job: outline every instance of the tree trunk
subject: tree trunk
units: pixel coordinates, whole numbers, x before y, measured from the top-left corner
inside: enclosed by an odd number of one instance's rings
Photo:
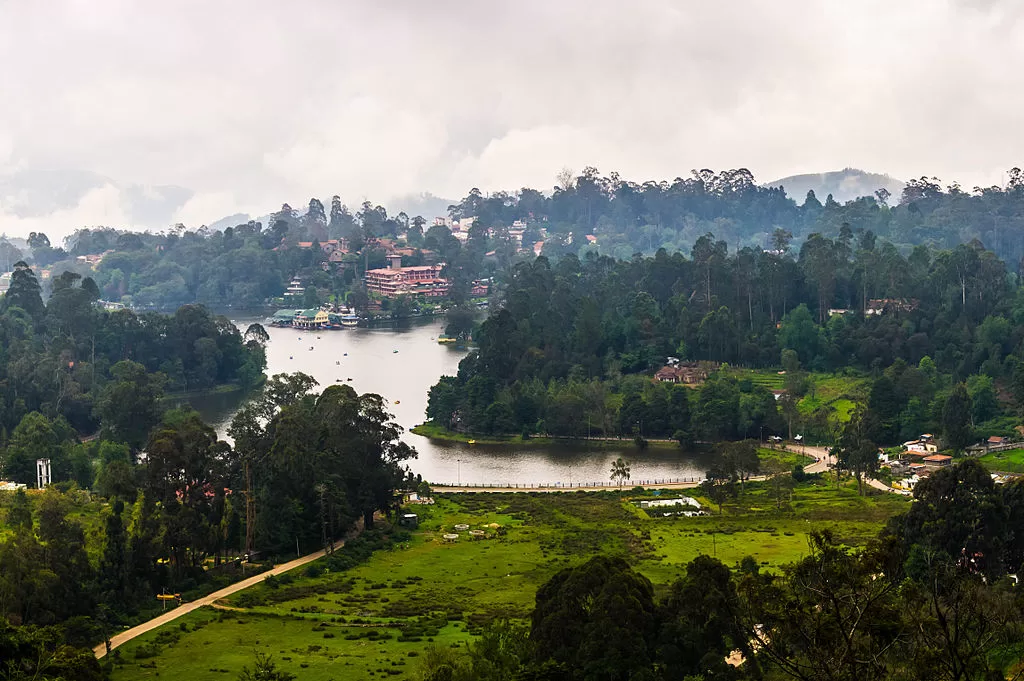
[[[374,521],[374,512],[373,508],[368,510],[364,510],[363,512],[364,530],[372,530]]]

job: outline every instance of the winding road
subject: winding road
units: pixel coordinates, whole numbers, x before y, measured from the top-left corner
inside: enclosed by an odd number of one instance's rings
[[[263,572],[235,583],[195,601],[183,604],[154,618],[111,637],[110,646],[111,650],[139,636],[204,606],[212,605],[218,600],[260,583],[269,575],[279,575],[307,564],[325,555],[325,550],[322,549],[277,566],[268,571]],[[97,658],[102,658],[107,654],[106,645],[102,643],[93,649]],[[337,542],[336,549],[342,547],[345,542]]]

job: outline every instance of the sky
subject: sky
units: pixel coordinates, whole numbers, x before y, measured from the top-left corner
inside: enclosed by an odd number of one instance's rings
[[[19,235],[42,228],[55,235],[92,225],[162,229],[179,221],[194,227],[237,212],[264,215],[287,201],[294,206],[338,193],[349,206],[426,192],[458,200],[473,186],[488,191],[529,186],[549,191],[563,166],[578,171],[589,165],[639,181],[686,176],[693,168],[749,168],[762,182],[793,174],[856,167],[904,179],[929,175],[969,187],[1002,183],[1002,172],[1024,162],[1019,112],[1024,101],[1024,6],[997,0],[800,0],[708,2],[681,0],[518,0],[511,2],[392,0],[163,0],[157,3],[122,0],[0,0],[0,233]]]

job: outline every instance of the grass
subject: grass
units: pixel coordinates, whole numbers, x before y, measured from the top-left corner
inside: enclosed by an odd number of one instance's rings
[[[784,375],[780,375],[777,370],[763,370],[740,368],[730,368],[729,374],[740,381],[749,380],[753,385],[763,387],[769,390],[779,390],[784,388]]]
[[[770,570],[799,559],[807,551],[807,533],[812,529],[829,529],[850,546],[862,546],[889,516],[904,509],[908,501],[895,495],[859,497],[850,485],[839,488],[815,481],[799,485],[780,510],[764,484],[748,483],[742,496],[724,505],[724,513],[701,517],[651,517],[634,503],[636,499],[614,493],[442,494],[434,506],[413,506],[422,522],[410,535],[394,535],[389,548],[377,550],[365,562],[344,570],[266,583],[232,596],[225,606],[240,610],[222,611],[204,608],[120,647],[112,679],[185,678],[194,681],[235,678],[245,664],[251,666],[255,649],[272,655],[279,666],[305,680],[395,678],[415,677],[417,657],[430,645],[463,645],[494,618],[527,618],[538,587],[559,570],[601,552],[625,557],[663,593],[691,559],[706,552],[731,565],[752,554]],[[488,538],[470,542],[464,530],[453,544],[441,539],[459,523],[487,530]],[[660,493],[650,490],[643,495],[650,498]]]
[[[830,418],[841,424],[849,421],[853,411],[858,404],[865,403],[867,399],[868,379],[860,377],[842,376],[830,374],[811,374],[810,379],[813,387],[809,393],[802,398],[798,404],[799,412],[805,416],[809,416],[821,409],[827,410]]]
[[[814,458],[803,454],[779,449],[775,449],[760,447],[758,450],[758,455],[761,461],[762,470],[766,471],[779,470],[792,470],[796,465],[805,466],[815,462]]]
[[[1024,473],[1024,449],[1012,449],[999,452],[990,453],[980,457],[981,463],[991,471],[1013,473]]]
[[[81,525],[86,541],[86,551],[92,561],[98,561],[105,542],[105,530],[106,518],[110,511],[110,504],[94,500],[89,493],[76,489],[63,493],[69,505],[68,519]],[[0,542],[4,542],[14,535],[7,522],[7,515],[16,493],[9,491],[0,491]],[[37,513],[38,501],[44,492],[29,488],[26,492],[34,517]],[[34,521],[38,524],[38,518]]]
[[[822,373],[813,373],[808,376],[812,390],[799,401],[798,408],[803,416],[809,416],[820,409],[827,409],[830,417],[839,423],[847,423],[856,404],[865,402],[867,398],[868,380],[862,377]],[[779,374],[777,370],[766,370],[730,368],[729,373],[739,381],[749,380],[753,385],[763,387],[769,390],[780,390],[785,388],[785,375]]]
[[[483,444],[551,444],[551,439],[539,437],[525,440],[520,436],[485,436],[455,432],[433,423],[428,422],[413,427],[409,432],[433,439],[442,441],[468,443],[471,439],[474,443]]]

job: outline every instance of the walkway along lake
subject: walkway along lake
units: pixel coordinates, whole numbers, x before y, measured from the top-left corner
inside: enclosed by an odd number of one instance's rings
[[[435,342],[443,332],[442,320],[416,321],[406,328],[348,329],[314,332],[268,327],[267,374],[301,371],[318,379],[321,389],[338,382],[347,383],[360,393],[372,392],[384,396],[396,420],[407,431],[424,420],[428,389],[444,374],[453,375],[466,352]],[[430,482],[467,485],[576,486],[609,481],[610,462],[620,455],[632,462],[631,481],[700,478],[708,465],[700,455],[685,454],[672,448],[652,448],[640,453],[630,442],[601,444],[571,443],[539,446],[517,445],[474,445],[438,442],[407,432],[402,438],[417,449],[418,458],[410,462],[411,469]],[[236,395],[214,395],[189,400],[223,437],[242,396]],[[263,321],[238,317],[234,322],[244,329],[251,321]]]

